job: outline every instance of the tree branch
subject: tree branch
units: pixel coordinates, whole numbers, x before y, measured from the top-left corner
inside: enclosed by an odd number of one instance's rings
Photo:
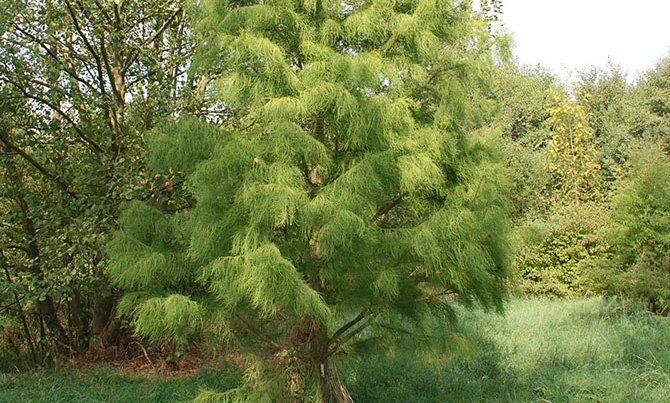
[[[99,144],[94,140],[88,136],[79,128],[77,124],[68,114],[48,100],[29,93],[28,90],[17,82],[6,77],[2,77],[0,80],[10,84],[14,86],[22,92],[24,96],[39,102],[47,106],[64,118],[84,141],[89,144],[96,154],[105,153]]]
[[[332,343],[337,338],[359,322],[364,319],[367,314],[367,309],[364,309],[360,314],[350,321],[348,322],[333,333],[333,335],[329,338],[328,343]]]
[[[150,37],[143,41],[140,45],[136,47],[133,53],[126,61],[124,65],[122,70],[125,72],[135,61],[139,56],[141,52],[146,45],[151,43],[157,39],[180,13],[182,12],[182,8],[180,7],[167,19],[164,22]]]
[[[406,197],[409,192],[404,192],[399,194],[396,198],[392,200],[383,206],[376,212],[372,218],[372,222],[376,221],[395,207],[403,201],[404,197]]]
[[[59,178],[52,172],[47,169],[41,164],[31,156],[21,149],[16,145],[8,139],[6,133],[4,131],[0,131],[0,141],[6,145],[10,149],[14,151],[18,154],[49,179],[56,183],[63,191],[71,197],[76,200],[78,199],[77,195],[70,191],[68,185]],[[28,249],[20,248],[26,250]]]
[[[39,38],[20,27],[18,24],[14,23],[14,27],[25,36],[34,42],[39,46],[46,51],[49,56],[56,61],[60,61],[61,59],[58,55],[53,52],[52,49],[45,45]],[[93,85],[79,76],[75,71],[71,69],[64,65],[63,71],[78,81],[82,83],[95,92],[100,92]],[[24,47],[25,45],[18,42],[15,44],[18,46]],[[52,38],[60,43],[59,39],[52,35],[51,36]],[[74,50],[66,44],[65,44],[72,52]]]
[[[354,330],[350,333],[344,338],[338,341],[333,348],[328,351],[327,356],[328,357],[329,357],[336,353],[342,345],[343,345],[352,338],[361,332],[367,327],[367,323],[363,324]]]
[[[82,39],[86,47],[95,59],[98,65],[101,65],[100,58],[95,49],[90,42],[87,37],[84,33],[82,29],[78,19],[76,16],[71,4],[69,0],[64,0],[67,9],[69,14],[72,19],[75,29]]]
[[[268,337],[263,334],[249,322],[240,315],[234,315],[239,320],[253,333],[276,350],[282,350],[282,347],[277,343],[272,340]]]

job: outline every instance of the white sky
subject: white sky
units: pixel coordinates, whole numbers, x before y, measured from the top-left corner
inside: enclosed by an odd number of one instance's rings
[[[502,24],[514,34],[516,46],[514,53],[521,64],[540,65],[550,69],[564,79],[568,77],[568,71],[580,70],[593,66],[606,68],[610,59],[621,66],[628,74],[628,80],[635,79],[640,73],[652,68],[659,59],[670,54],[670,0],[503,0]]]

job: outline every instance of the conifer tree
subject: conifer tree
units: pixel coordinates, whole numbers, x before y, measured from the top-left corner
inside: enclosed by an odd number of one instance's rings
[[[150,165],[154,170],[185,173],[187,195],[181,199],[182,207],[171,213],[137,202],[127,207],[120,219],[121,229],[110,245],[110,278],[126,291],[119,311],[132,315],[137,333],[155,339],[188,340],[195,336],[217,338],[243,354],[247,369],[241,388],[229,392],[201,394],[201,401],[351,401],[337,373],[336,362],[367,346],[391,350],[396,342],[409,338],[427,353],[442,354],[450,347],[444,326],[453,315],[453,299],[501,308],[506,273],[505,194],[500,162],[479,125],[492,106],[486,99],[486,84],[492,67],[491,42],[484,21],[473,12],[469,3],[449,0],[297,1],[282,0],[246,1],[203,0],[198,30],[205,44],[193,64],[205,74],[218,75],[212,92],[225,108],[225,128],[188,118],[167,126],[152,140]]]

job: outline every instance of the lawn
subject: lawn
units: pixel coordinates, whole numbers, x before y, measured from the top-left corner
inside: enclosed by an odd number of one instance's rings
[[[454,332],[470,350],[470,354],[451,357],[436,365],[428,365],[418,359],[408,349],[381,359],[360,359],[341,368],[342,375],[356,402],[634,402],[670,402],[670,320],[638,310],[624,309],[620,303],[595,298],[583,300],[553,300],[532,298],[514,300],[509,303],[505,315],[475,311],[463,311]],[[129,373],[101,366],[82,369],[64,368],[31,374],[0,374],[0,402],[175,402],[188,401],[202,388],[224,390],[236,385],[239,374],[229,368],[220,371],[202,370],[190,377],[171,378]]]

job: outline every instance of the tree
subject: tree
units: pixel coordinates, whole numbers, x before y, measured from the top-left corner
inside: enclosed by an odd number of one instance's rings
[[[628,174],[619,180],[616,187],[611,218],[613,225],[609,232],[609,239],[613,246],[614,257],[610,262],[604,262],[606,268],[604,282],[611,289],[631,297],[648,299],[653,311],[657,306],[666,310],[670,305],[670,226],[670,158],[663,152],[660,144],[650,144],[642,147],[634,153]]]
[[[203,102],[196,92],[201,77],[186,71],[195,43],[186,26],[188,19],[181,1],[22,1],[8,2],[0,12],[0,183],[2,189],[0,215],[0,252],[5,275],[0,280],[3,291],[0,305],[28,325],[25,343],[30,344],[31,334],[40,334],[43,346],[40,363],[53,341],[61,351],[76,354],[89,348],[93,339],[103,346],[115,343],[120,323],[114,309],[117,292],[111,289],[103,274],[106,258],[102,250],[109,233],[116,225],[115,218],[119,204],[130,197],[148,199],[164,190],[159,181],[146,177],[142,157],[145,132],[164,116],[188,110],[198,114]],[[10,293],[4,294],[5,287],[17,291],[19,299]],[[23,308],[17,311],[17,299]]]
[[[204,393],[201,400],[264,401],[351,401],[337,374],[337,361],[365,346],[388,349],[402,338],[420,342],[418,347],[440,354],[448,347],[443,318],[451,318],[454,299],[500,309],[505,292],[506,254],[505,184],[500,162],[479,125],[490,109],[486,84],[492,67],[491,42],[484,23],[468,4],[448,0],[339,2],[274,0],[261,2],[203,1],[198,31],[206,44],[195,59],[202,74],[217,75],[212,90],[225,108],[225,129],[189,117],[165,126],[150,144],[150,166],[162,172],[185,172],[191,197],[177,213],[136,202],[127,206],[120,218],[121,228],[109,246],[111,261],[108,272],[114,283],[126,291],[119,310],[132,316],[136,332],[155,340],[187,341],[199,335],[217,337],[242,354],[247,369],[241,389],[220,394]],[[442,330],[435,333],[435,317]]]
[[[550,205],[552,189],[546,188],[552,174],[546,165],[546,147],[551,137],[551,133],[548,121],[549,115],[548,108],[551,103],[549,93],[557,87],[553,76],[539,68],[531,69],[524,67],[520,68],[514,65],[507,65],[495,70],[493,89],[493,93],[498,104],[498,111],[492,118],[489,124],[502,132],[501,141],[501,149],[504,155],[505,166],[513,186],[510,194],[513,205],[512,217],[514,221],[530,220],[547,216]]]
[[[566,92],[550,91],[550,96],[553,102],[548,108],[549,120],[552,130],[552,136],[549,142],[549,166],[555,177],[556,182],[553,186],[561,191],[556,199],[565,202],[571,202],[577,205],[581,202],[595,199],[597,195],[594,183],[600,168],[597,157],[593,136],[593,130],[589,124],[585,109],[567,96]]]

